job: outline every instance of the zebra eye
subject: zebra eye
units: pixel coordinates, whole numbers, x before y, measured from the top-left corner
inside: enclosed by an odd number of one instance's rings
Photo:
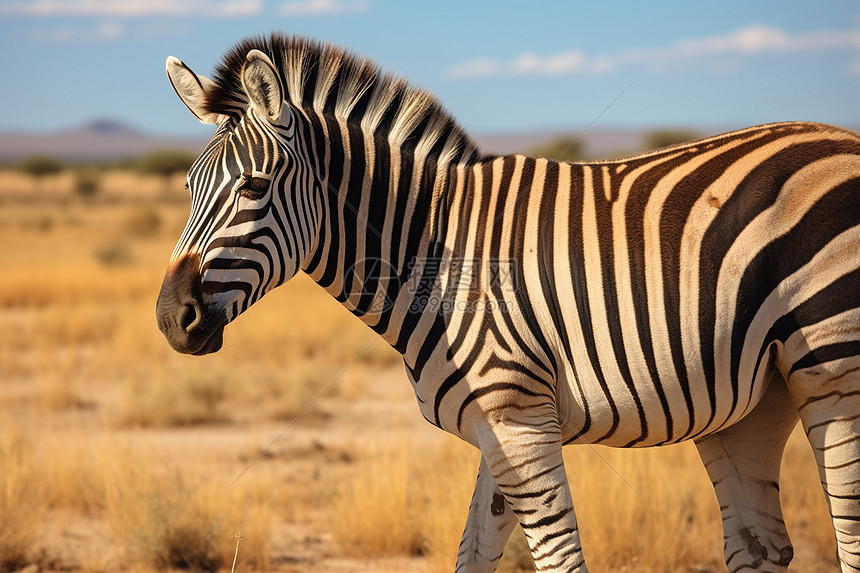
[[[270,180],[266,178],[252,176],[248,173],[243,173],[240,183],[236,189],[240,196],[253,200],[258,200],[265,196],[270,184]]]

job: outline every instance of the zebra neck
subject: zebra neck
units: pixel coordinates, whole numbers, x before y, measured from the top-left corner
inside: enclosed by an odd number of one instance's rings
[[[422,262],[439,257],[440,237],[444,237],[444,198],[456,166],[441,163],[435,158],[420,157],[411,150],[366,138],[343,145],[343,172],[336,174],[334,165],[341,165],[333,145],[330,151],[328,189],[322,191],[323,211],[315,250],[304,268],[310,276],[337,300],[402,354],[408,354],[410,340],[421,318],[415,311],[415,299],[435,281],[434,271]]]

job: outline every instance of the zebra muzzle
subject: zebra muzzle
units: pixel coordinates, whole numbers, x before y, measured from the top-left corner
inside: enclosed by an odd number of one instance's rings
[[[199,272],[199,257],[188,256],[181,259],[170,267],[165,276],[156,306],[156,313],[159,328],[174,350],[181,353],[198,355],[214,352],[220,349],[223,341],[223,328],[226,321],[216,313],[208,312],[202,301]]]

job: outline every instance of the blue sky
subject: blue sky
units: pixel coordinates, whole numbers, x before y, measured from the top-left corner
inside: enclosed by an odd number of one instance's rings
[[[860,2],[853,0],[597,1],[442,0],[415,2],[387,0],[0,0],[0,64],[6,75],[0,85],[0,130],[49,130],[70,128],[95,118],[119,119],[145,131],[161,134],[205,135],[208,128],[197,123],[172,92],[164,72],[164,58],[174,54],[200,73],[208,75],[225,50],[244,36],[277,30],[305,35],[347,46],[435,93],[469,131],[485,133],[574,128],[592,122],[632,81],[632,87],[602,115],[599,125],[646,127],[672,125],[735,127],[778,120],[808,120],[853,126],[860,125]]]

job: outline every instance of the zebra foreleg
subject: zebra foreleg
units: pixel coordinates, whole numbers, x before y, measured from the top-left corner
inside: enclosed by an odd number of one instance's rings
[[[487,465],[486,460],[482,458],[466,525],[460,545],[456,573],[489,573],[495,571],[497,564],[501,557],[507,541],[516,523],[516,517],[496,484]]]
[[[722,512],[726,563],[730,572],[752,571],[784,573],[793,556],[793,549],[784,523],[779,496],[779,480],[780,464],[785,444],[798,419],[796,410],[781,375],[776,371],[765,394],[751,413],[739,422],[696,442],[699,453],[710,477]]]
[[[551,572],[587,573],[572,499],[563,464],[561,435],[555,411],[552,407],[523,407],[513,406],[502,410],[496,410],[489,415],[488,425],[477,431],[477,441],[490,473],[523,529],[537,570]]]
[[[838,557],[843,573],[860,571],[860,356],[797,370],[790,375],[789,384],[796,401],[806,434],[814,452],[822,484],[833,520],[838,548]]]

